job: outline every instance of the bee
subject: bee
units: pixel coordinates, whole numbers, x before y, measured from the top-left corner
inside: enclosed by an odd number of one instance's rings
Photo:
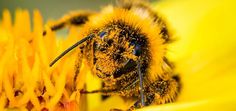
[[[51,62],[50,67],[54,64],[67,53],[78,46],[79,46],[80,50],[77,61],[75,65],[76,74],[78,74],[81,66],[81,59],[85,58],[93,74],[99,77],[104,82],[104,86],[102,89],[89,92],[81,90],[81,93],[101,93],[104,95],[119,95],[125,97],[130,97],[137,98],[137,101],[127,110],[131,110],[154,104],[163,104],[175,101],[180,91],[180,78],[174,71],[174,67],[173,63],[169,62],[166,56],[167,48],[168,44],[172,41],[173,36],[166,22],[158,13],[154,11],[146,1],[136,0],[118,0],[117,6],[108,6],[102,9],[101,13],[96,13],[88,11],[76,13],[73,14],[51,26],[50,30],[55,31],[71,25],[81,27],[81,30],[79,35],[80,40],[66,50],[53,61]],[[42,32],[45,36],[46,31]]]

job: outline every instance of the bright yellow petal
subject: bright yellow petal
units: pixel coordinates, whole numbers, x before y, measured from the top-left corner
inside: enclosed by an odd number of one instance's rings
[[[175,10],[175,13],[179,13],[182,18],[180,21],[176,20],[169,20],[172,22],[179,22],[179,26],[175,26],[176,30],[180,30],[179,39],[176,43],[171,46],[170,53],[171,57],[176,61],[177,70],[180,74],[183,81],[183,89],[180,96],[179,100],[186,100],[197,99],[208,97],[212,95],[212,93],[219,94],[223,94],[215,92],[218,90],[227,90],[223,86],[228,86],[228,83],[221,83],[221,81],[214,81],[215,80],[223,77],[236,72],[235,66],[236,60],[235,56],[236,56],[235,50],[236,46],[235,43],[236,41],[235,34],[232,29],[235,24],[234,20],[236,16],[232,15],[234,6],[232,1],[228,1],[222,2],[218,1],[204,2],[204,5],[202,6],[203,1],[183,1],[188,3],[185,7],[189,9],[185,12],[186,11],[179,12]],[[214,84],[221,84],[218,89],[209,87],[207,91],[204,91],[199,92],[199,90],[205,90],[200,88],[206,86],[209,84],[211,84],[212,80],[216,83]],[[179,7],[184,8],[180,1]],[[169,13],[167,13],[167,16],[174,16]],[[185,25],[185,28],[184,29],[181,23]],[[187,19],[184,23],[185,17]],[[192,25],[186,25],[184,24],[190,24]],[[182,15],[184,13],[187,15]],[[200,94],[203,92],[205,94]],[[200,95],[202,96],[195,96]],[[233,91],[236,92],[236,90]]]
[[[213,99],[201,100],[192,102],[180,103],[174,103],[168,104],[157,106],[152,106],[146,107],[142,109],[138,110],[139,111],[235,111],[235,106],[236,100],[235,96],[233,97],[218,97]]]
[[[16,12],[16,18],[14,24],[11,23],[11,19],[9,11],[5,10],[3,13],[3,20],[0,25],[0,110],[25,110],[29,109],[33,110],[50,109],[58,109],[62,110],[68,108],[69,105],[73,107],[68,109],[78,109],[79,98],[78,90],[73,88],[75,88],[77,84],[72,84],[74,79],[75,74],[74,69],[74,63],[77,56],[74,55],[78,53],[73,53],[69,54],[53,67],[49,67],[49,62],[63,50],[66,48],[76,40],[76,36],[72,36],[67,39],[65,43],[60,44],[56,44],[57,42],[56,37],[54,33],[50,31],[48,32],[47,36],[43,37],[42,35],[43,29],[43,23],[42,18],[38,10],[34,11],[33,19],[34,27],[31,32],[31,28],[29,14],[27,10],[18,9]],[[77,82],[81,79],[80,88],[83,86],[85,79],[83,78],[78,78]],[[74,31],[70,31],[72,35],[76,35]],[[61,107],[60,104],[64,104],[66,106]]]

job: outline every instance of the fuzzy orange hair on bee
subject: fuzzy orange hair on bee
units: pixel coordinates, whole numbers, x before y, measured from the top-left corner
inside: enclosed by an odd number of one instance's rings
[[[126,0],[119,0],[116,6],[108,6],[102,9],[100,13],[85,11],[72,14],[61,20],[49,28],[53,31],[55,31],[71,25],[81,27],[81,30],[78,38],[83,38],[77,42],[66,50],[53,61],[51,62],[50,67],[54,64],[67,53],[78,46],[81,50],[78,55],[78,59],[85,58],[93,74],[97,75],[104,83],[104,87],[102,89],[93,91],[86,91],[82,90],[81,93],[101,93],[104,95],[119,95],[125,97],[130,97],[137,98],[137,101],[131,106],[129,110],[135,109],[154,104],[163,104],[175,101],[180,89],[179,75],[178,77],[173,70],[173,63],[169,62],[166,56],[167,47],[172,39],[171,31],[162,17],[150,7],[148,3],[144,1]],[[76,73],[78,73],[81,65],[81,61],[75,64]],[[47,33],[44,30],[44,35]]]

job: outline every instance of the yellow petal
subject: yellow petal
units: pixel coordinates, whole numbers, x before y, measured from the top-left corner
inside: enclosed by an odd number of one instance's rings
[[[4,29],[10,31],[12,31],[12,21],[9,10],[4,9],[6,10],[3,11],[3,15],[2,24]]]
[[[235,111],[235,104],[236,100],[235,96],[233,97],[219,97],[212,99],[201,100],[197,101],[181,103],[174,103],[168,104],[157,106],[151,106],[143,108],[137,111]]]

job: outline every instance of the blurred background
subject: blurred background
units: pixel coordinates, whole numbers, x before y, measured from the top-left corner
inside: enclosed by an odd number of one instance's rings
[[[19,8],[24,9],[28,9],[31,14],[34,9],[39,9],[45,20],[48,19],[56,19],[61,17],[65,14],[71,11],[75,10],[79,10],[83,9],[88,10],[98,10],[102,7],[108,4],[114,4],[115,2],[115,0],[0,0],[0,13],[1,11],[1,14],[4,9],[8,9],[14,14],[15,9]]]
[[[71,11],[76,10],[82,10],[80,9],[89,10],[97,10],[102,9],[100,8],[109,4],[115,4],[116,2],[116,0],[0,0],[0,13],[1,11],[1,14],[4,9],[8,9],[12,12],[13,12],[18,8],[26,9],[30,10],[31,13],[33,9],[39,9],[44,18],[44,19],[59,18],[65,14]],[[156,0],[149,0],[152,1],[158,1]]]
[[[86,10],[99,11],[101,8],[110,4],[116,4],[116,0],[0,0],[0,12],[2,15],[3,10],[6,9],[10,10],[12,18],[13,16],[14,18],[16,9],[26,9],[30,12],[30,16],[34,15],[32,14],[34,9],[38,9],[41,13],[44,19],[44,23],[49,20],[55,20],[59,19],[66,14],[72,11],[82,10]],[[57,32],[60,35],[67,35],[67,33],[66,29],[64,29]],[[152,2],[159,0],[148,0]],[[0,21],[2,18],[0,14],[0,16]],[[31,20],[31,25],[32,23],[32,18]]]

